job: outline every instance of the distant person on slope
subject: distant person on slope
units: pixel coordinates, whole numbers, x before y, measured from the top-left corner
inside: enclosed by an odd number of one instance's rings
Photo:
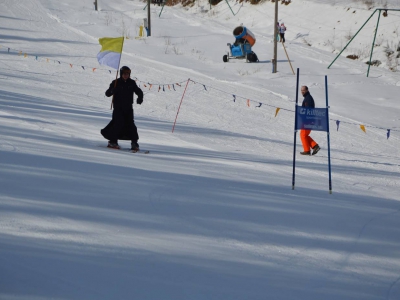
[[[284,24],[285,23],[281,23],[280,28],[279,26],[279,31],[282,44],[283,43],[285,42],[285,37],[284,37],[286,29],[287,29]]]
[[[280,26],[278,21],[277,24],[277,34],[276,38],[279,43],[280,40]]]
[[[134,98],[134,92],[137,96],[136,104],[142,104],[143,100],[143,91],[137,86],[135,81],[130,78],[131,71],[129,67],[123,66],[120,70],[120,77],[116,80],[112,81],[108,89],[104,94],[108,97],[113,96],[113,106],[114,108],[111,122],[103,129],[101,131],[102,136],[109,140],[108,147],[116,149],[120,149],[118,143],[118,139],[127,140],[131,140],[131,150],[138,151],[139,149],[138,139],[139,139],[137,128],[134,122],[134,114],[132,106]]]
[[[315,155],[320,149],[319,145],[309,136],[311,132],[311,130],[302,129],[300,132],[300,135],[303,146],[304,152],[300,152],[300,154],[304,155]],[[304,98],[303,102],[302,103],[302,107],[311,108],[315,108],[315,103],[313,98],[309,92],[308,87],[306,86],[302,86],[301,88],[301,92]],[[311,154],[310,150],[310,146],[313,150],[312,154]]]

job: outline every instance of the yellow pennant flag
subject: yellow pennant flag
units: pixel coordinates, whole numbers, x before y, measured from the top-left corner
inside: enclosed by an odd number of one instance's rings
[[[280,110],[279,106],[277,109],[276,107],[275,118]]]
[[[27,56],[26,52],[24,55],[24,58],[28,57]]]
[[[364,132],[366,133],[366,130],[364,125],[360,125],[360,129]]]

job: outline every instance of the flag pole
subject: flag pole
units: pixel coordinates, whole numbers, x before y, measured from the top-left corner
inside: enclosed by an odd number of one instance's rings
[[[118,74],[120,66],[121,59],[122,55],[122,51],[124,42],[124,35],[123,38],[121,46],[121,54],[119,59],[118,68],[116,73],[116,77],[114,87],[114,89],[117,85]],[[113,106],[114,97],[114,93],[112,98],[110,110],[112,110]]]
[[[188,86],[188,84],[190,80],[190,77],[187,81],[184,92],[181,99],[178,109],[174,123],[172,130],[172,134],[174,131],[174,130],[176,123],[177,119],[180,109],[183,99],[185,95],[186,90]]]

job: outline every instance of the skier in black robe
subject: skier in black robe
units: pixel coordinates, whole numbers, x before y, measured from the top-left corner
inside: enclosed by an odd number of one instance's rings
[[[105,94],[108,97],[113,96],[113,106],[114,108],[111,122],[101,131],[101,133],[105,139],[109,140],[108,147],[112,148],[119,149],[118,140],[131,140],[131,150],[139,151],[139,146],[138,141],[139,137],[136,125],[135,126],[134,119],[133,105],[134,97],[134,92],[137,96],[136,104],[142,104],[143,100],[143,91],[137,86],[135,81],[130,78],[131,71],[129,67],[123,66],[120,70],[120,78],[113,80]]]

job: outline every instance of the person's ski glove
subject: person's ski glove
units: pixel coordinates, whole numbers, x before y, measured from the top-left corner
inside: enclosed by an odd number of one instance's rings
[[[137,104],[141,105],[143,102],[143,98],[137,98],[137,102],[136,100]]]

